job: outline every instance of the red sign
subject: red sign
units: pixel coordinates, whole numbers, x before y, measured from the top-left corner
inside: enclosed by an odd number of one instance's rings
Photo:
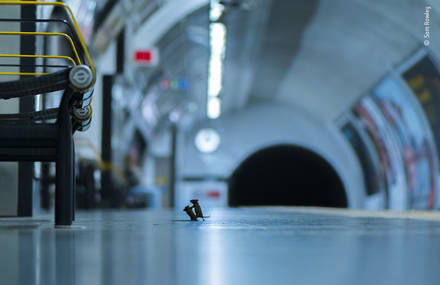
[[[159,60],[158,53],[157,49],[153,48],[153,49],[140,50],[136,50],[134,56],[134,61],[138,63],[149,65],[154,65],[158,64]]]
[[[207,193],[207,197],[212,198],[219,198],[220,196],[220,195],[219,191],[215,190],[211,190],[213,191],[210,191]]]

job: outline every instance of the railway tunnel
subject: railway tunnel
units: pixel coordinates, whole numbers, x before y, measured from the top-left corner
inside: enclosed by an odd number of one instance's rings
[[[289,145],[278,145],[261,150],[253,154],[242,162],[233,173],[229,179],[228,188],[229,206],[272,205],[309,206],[336,207],[347,207],[347,201],[344,187],[338,175],[331,165],[320,156],[306,149]]]

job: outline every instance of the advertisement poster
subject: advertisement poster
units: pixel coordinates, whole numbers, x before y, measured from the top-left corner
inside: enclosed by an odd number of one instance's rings
[[[408,99],[409,94],[402,90],[393,78],[386,78],[374,91],[373,96],[391,127],[400,141],[402,155],[404,160],[405,171],[409,194],[409,208],[421,209],[432,208],[434,202],[431,198],[435,189],[433,174],[431,168],[430,156],[432,152],[429,141],[429,135],[423,125],[424,123],[418,115],[412,102]]]

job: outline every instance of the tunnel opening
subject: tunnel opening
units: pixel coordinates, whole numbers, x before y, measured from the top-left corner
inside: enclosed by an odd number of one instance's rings
[[[289,145],[279,145],[263,149],[253,154],[243,161],[232,174],[229,179],[228,192],[228,202],[230,206],[251,206],[274,205],[303,206],[347,207],[347,199],[345,190],[342,182],[334,168],[321,156],[305,148]]]

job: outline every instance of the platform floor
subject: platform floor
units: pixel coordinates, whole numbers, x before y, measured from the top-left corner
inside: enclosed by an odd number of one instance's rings
[[[30,219],[0,219],[0,284],[48,285],[53,284],[98,284],[102,285],[143,284],[161,285],[168,284],[214,285],[251,284],[401,284],[440,284],[440,213],[430,214],[416,213],[406,214],[357,212],[294,208],[242,208],[238,209],[218,209],[204,210],[211,217],[204,222],[188,222],[182,211],[100,211],[79,213],[74,227],[70,229],[54,229],[51,217],[41,217]]]

